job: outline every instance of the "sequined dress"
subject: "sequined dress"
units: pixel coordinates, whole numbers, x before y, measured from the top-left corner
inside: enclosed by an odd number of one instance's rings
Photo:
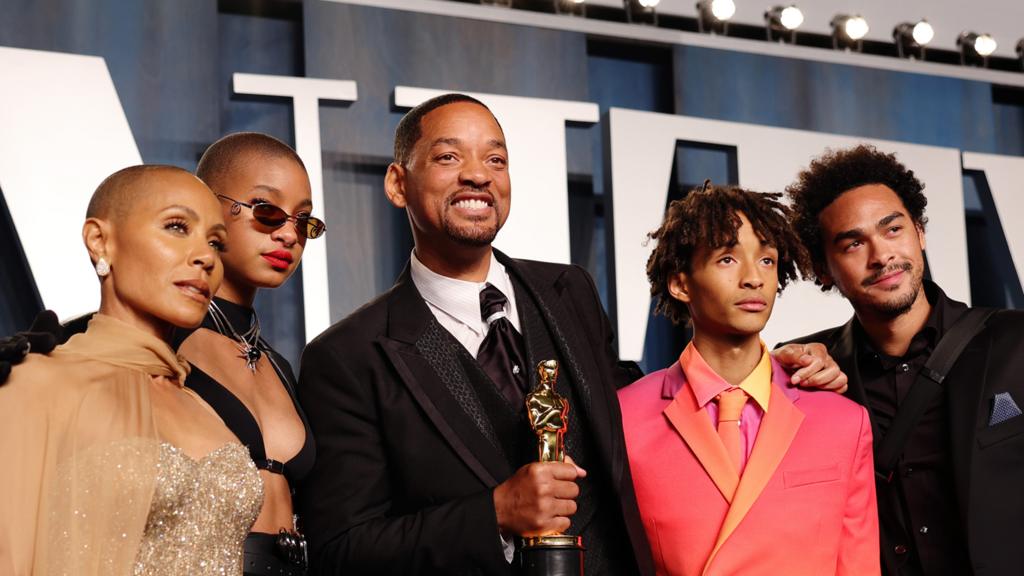
[[[227,444],[196,461],[169,443],[162,443],[160,449],[157,478],[148,518],[133,572],[137,576],[240,574],[242,570],[242,544],[262,506],[262,483],[245,447],[236,443]]]
[[[190,368],[164,341],[111,317],[97,313],[84,334],[78,334],[48,356],[31,355],[13,370],[7,385],[0,387],[0,460],[6,468],[0,476],[0,576],[40,576],[56,574],[82,576],[128,576],[132,574],[190,576],[242,574],[242,544],[262,505],[262,482],[243,444],[231,441],[196,461],[163,439],[157,429],[150,392],[155,381],[182,386]]]

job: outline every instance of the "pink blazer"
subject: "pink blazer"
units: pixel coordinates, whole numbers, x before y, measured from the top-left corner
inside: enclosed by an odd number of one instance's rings
[[[836,575],[867,576],[880,574],[877,509],[874,484],[870,422],[864,408],[833,392],[809,392],[790,387],[788,374],[773,360],[773,384],[768,407],[742,478],[736,474],[706,412],[699,408],[678,362],[666,369],[652,373],[619,391],[626,445],[639,508],[658,574],[673,575],[813,576]]]

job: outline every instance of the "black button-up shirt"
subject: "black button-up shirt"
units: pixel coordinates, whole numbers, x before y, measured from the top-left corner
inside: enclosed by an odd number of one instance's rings
[[[898,576],[965,576],[971,573],[966,543],[957,506],[950,460],[946,400],[941,394],[925,411],[908,437],[903,452],[891,481],[879,479],[877,483],[880,525],[883,535],[882,546],[890,548],[898,566]],[[926,324],[914,337],[906,353],[900,357],[890,357],[874,350],[859,323],[854,326],[858,348],[858,369],[875,429],[875,443],[880,442],[888,431],[898,410],[924,364],[941,337],[952,325],[957,312],[949,310],[949,300],[928,282],[925,289],[932,310]]]

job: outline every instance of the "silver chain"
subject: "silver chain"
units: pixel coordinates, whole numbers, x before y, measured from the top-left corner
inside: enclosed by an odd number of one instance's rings
[[[246,361],[246,365],[252,372],[256,371],[258,361],[262,355],[262,348],[260,334],[260,327],[258,318],[254,313],[249,329],[243,334],[239,334],[230,322],[225,314],[214,301],[211,301],[209,311],[217,332],[234,340],[240,352],[239,357]]]

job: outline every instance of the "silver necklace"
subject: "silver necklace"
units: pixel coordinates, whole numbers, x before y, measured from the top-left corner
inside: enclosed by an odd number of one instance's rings
[[[260,333],[260,327],[258,317],[254,314],[249,328],[244,334],[239,334],[234,328],[223,311],[218,306],[215,302],[211,301],[209,312],[216,329],[219,333],[234,340],[240,352],[239,357],[245,360],[247,366],[252,372],[256,372],[257,364],[262,355]]]

